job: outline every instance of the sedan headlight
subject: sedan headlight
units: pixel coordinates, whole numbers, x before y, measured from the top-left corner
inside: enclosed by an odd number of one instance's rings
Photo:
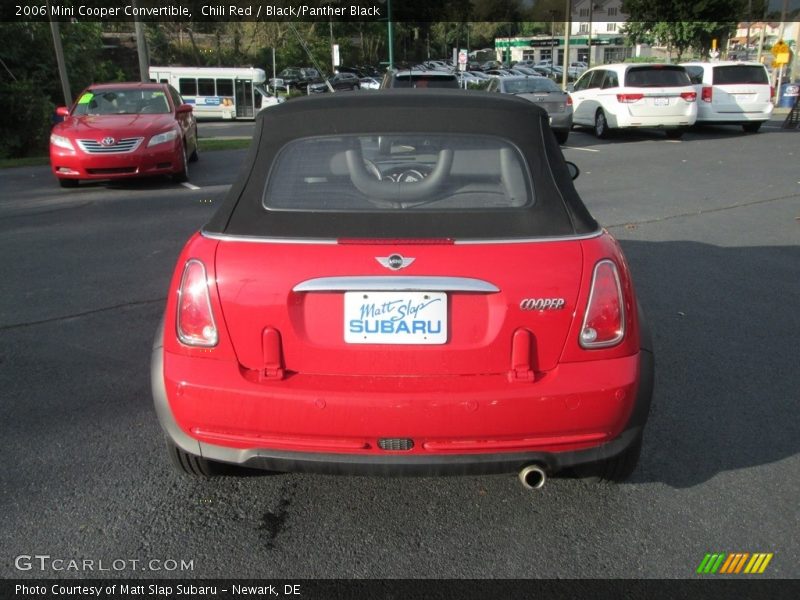
[[[148,147],[150,147],[171,141],[177,139],[177,132],[172,130],[153,136],[148,143]]]
[[[50,143],[55,146],[65,149],[69,150],[74,151],[74,148],[71,142],[68,138],[54,134],[51,134],[50,139]]]

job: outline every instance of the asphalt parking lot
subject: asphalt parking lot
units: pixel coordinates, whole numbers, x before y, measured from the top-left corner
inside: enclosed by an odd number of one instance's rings
[[[278,577],[503,577],[693,577],[706,552],[774,552],[764,577],[800,577],[800,448],[798,335],[800,331],[800,132],[781,131],[777,119],[757,135],[743,135],[737,127],[690,130],[682,141],[669,141],[659,132],[624,134],[603,142],[580,130],[572,133],[563,153],[583,171],[575,184],[592,213],[621,240],[655,336],[656,390],[640,465],[629,484],[599,487],[568,478],[552,478],[541,492],[524,491],[514,474],[476,477],[394,478],[270,475],[195,481],[176,474],[168,464],[150,395],[148,356],[174,263],[185,240],[208,219],[235,176],[245,150],[205,153],[191,170],[189,187],[161,181],[82,185],[76,190],[61,190],[45,166],[0,170],[0,239],[4,291],[0,298],[0,481],[1,577],[55,577],[59,572],[15,569],[14,556],[39,553],[62,558],[193,561],[192,571],[146,571],[130,568],[103,576]],[[226,124],[219,136],[247,135],[253,124]]]

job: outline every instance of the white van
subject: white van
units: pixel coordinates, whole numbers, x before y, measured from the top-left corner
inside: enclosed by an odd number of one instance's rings
[[[697,95],[684,68],[678,65],[631,63],[601,65],[587,70],[571,88],[574,110],[573,120],[575,124],[593,127],[597,138],[606,138],[612,129],[635,128],[663,128],[668,138],[680,139],[686,128],[694,124],[697,114]]]
[[[757,132],[762,123],[769,120],[773,107],[771,101],[772,91],[768,73],[764,65],[756,62],[743,62],[723,61],[714,63],[704,62],[682,63],[696,89],[698,98],[698,112],[697,123],[741,125],[745,132]]]

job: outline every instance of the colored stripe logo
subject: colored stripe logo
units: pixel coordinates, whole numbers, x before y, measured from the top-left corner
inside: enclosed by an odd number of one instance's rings
[[[760,574],[764,572],[774,555],[773,553],[706,553],[696,571],[699,574]]]

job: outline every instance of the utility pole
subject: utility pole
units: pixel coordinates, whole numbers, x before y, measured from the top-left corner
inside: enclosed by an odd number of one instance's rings
[[[752,9],[752,0],[748,0],[748,17],[746,38],[745,53],[745,60],[748,61],[749,59],[750,33],[752,16],[751,17]]]
[[[562,87],[565,91],[568,86],[568,69],[567,67],[570,61],[569,58],[570,43],[571,23],[571,0],[566,0],[565,11],[564,60],[564,66],[562,76]],[[556,61],[554,59],[551,63],[555,66]]]
[[[57,63],[65,103],[68,107],[72,105],[72,96],[66,68],[64,54],[61,40],[59,22],[55,20],[50,15],[50,26],[53,40]],[[47,3],[48,16],[51,14],[49,0]]]
[[[138,16],[134,16],[134,24],[137,43],[137,50],[139,66],[140,78],[141,82],[149,82],[149,61],[148,50],[144,27]],[[135,0],[133,3],[135,9]]]
[[[388,47],[388,70],[394,70],[394,59],[393,36],[393,26],[391,4],[391,0],[387,0],[387,25]]]

